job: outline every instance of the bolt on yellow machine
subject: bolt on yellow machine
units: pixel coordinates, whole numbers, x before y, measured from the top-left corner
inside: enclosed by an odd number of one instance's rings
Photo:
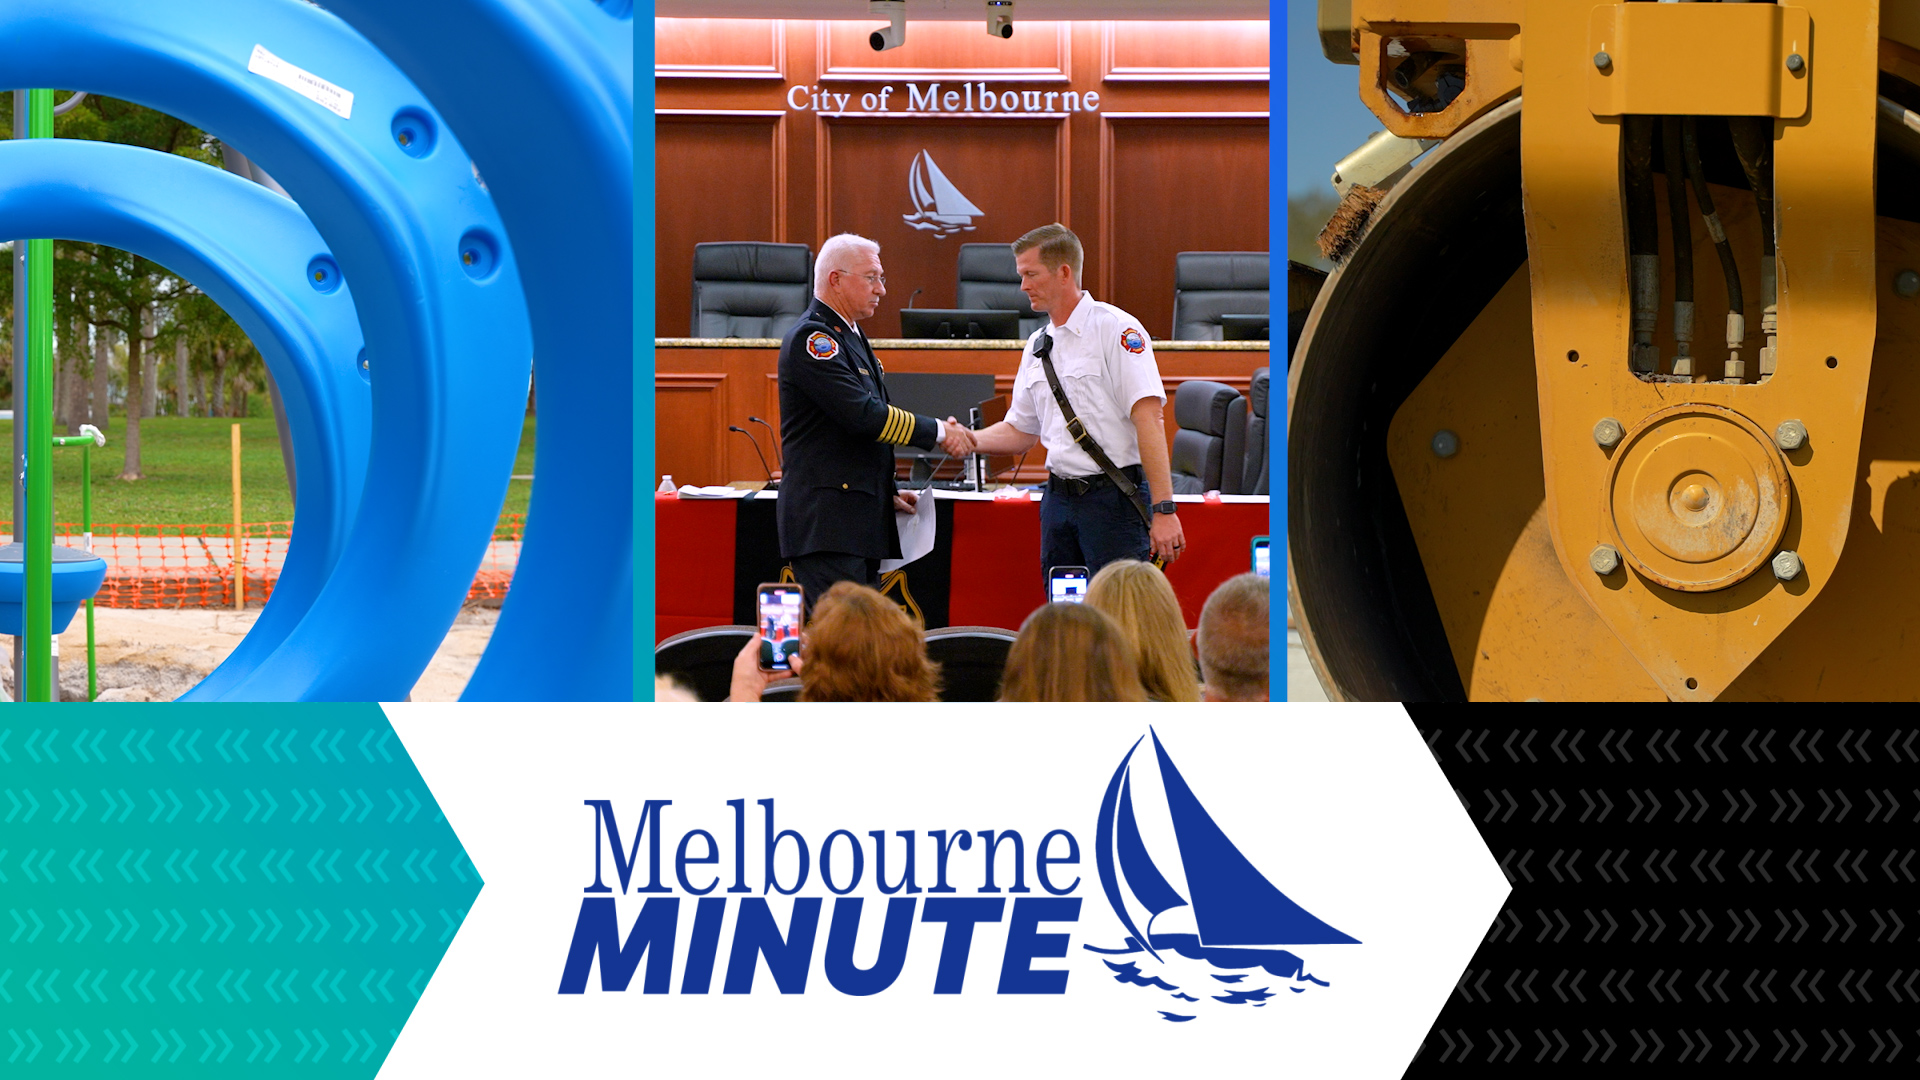
[[[1370,699],[1713,700],[1920,697],[1920,3],[1867,0],[1591,4],[1554,0],[1321,0],[1321,39],[1330,60],[1358,65],[1360,96],[1396,138],[1442,141],[1380,186],[1355,185],[1324,244],[1340,260],[1308,315],[1289,372],[1289,492],[1294,616],[1317,670],[1335,697]]]

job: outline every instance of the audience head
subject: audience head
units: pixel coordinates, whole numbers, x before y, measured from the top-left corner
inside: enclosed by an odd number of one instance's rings
[[[656,675],[655,702],[699,702],[699,697],[675,675],[671,674]]]
[[[1250,573],[1230,578],[1210,595],[1202,611],[1198,632],[1198,649],[1206,701],[1269,701],[1269,579]]]
[[[800,657],[801,701],[858,701],[929,702],[938,700],[938,666],[928,659],[923,628],[898,605],[871,588],[845,581],[835,584],[815,605]]]
[[[1107,564],[1091,580],[1085,602],[1111,617],[1131,644],[1139,678],[1148,699],[1158,701],[1200,701],[1200,694],[1192,656],[1192,650],[1177,596],[1164,574],[1151,564],[1134,560],[1121,560]]]
[[[1104,612],[1085,603],[1051,603],[1029,615],[1009,653],[1002,683],[1000,701],[1102,702],[1147,700],[1133,658],[1133,651],[1120,627]]]

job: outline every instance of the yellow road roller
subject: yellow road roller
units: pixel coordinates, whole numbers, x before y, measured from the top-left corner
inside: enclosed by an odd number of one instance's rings
[[[1566,0],[1321,0],[1320,33],[1329,60],[1359,66],[1359,94],[1395,139],[1432,143],[1412,166],[1382,177],[1359,163],[1322,245],[1337,261],[1306,317],[1289,366],[1289,544],[1294,622],[1331,697],[1382,700],[1905,700],[1920,696],[1920,1],[1846,0],[1591,3]]]

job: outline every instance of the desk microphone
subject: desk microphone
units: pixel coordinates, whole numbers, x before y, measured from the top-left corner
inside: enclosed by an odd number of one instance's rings
[[[747,430],[736,425],[729,425],[728,430],[745,435],[752,443],[767,475],[768,488],[774,488],[777,483],[774,479],[772,470],[767,464],[755,437]]]
[[[747,419],[766,428],[770,434],[770,441],[776,450],[776,460],[781,462],[784,470],[783,454],[779,437],[769,423],[757,417],[749,415]]]
[[[909,299],[906,305],[906,309],[912,309],[914,300],[925,289],[921,288],[917,288],[910,294]]]

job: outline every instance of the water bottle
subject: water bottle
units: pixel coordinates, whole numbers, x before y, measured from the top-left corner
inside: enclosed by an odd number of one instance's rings
[[[664,474],[656,491],[656,495],[664,496],[675,494],[677,490],[676,486],[670,474]]]

